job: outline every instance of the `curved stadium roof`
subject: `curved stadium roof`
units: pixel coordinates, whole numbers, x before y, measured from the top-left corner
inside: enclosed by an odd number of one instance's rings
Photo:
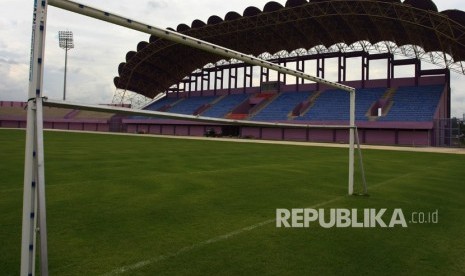
[[[399,46],[406,45],[418,45],[427,52],[442,52],[451,56],[454,62],[465,61],[465,12],[458,10],[445,10],[440,13],[432,0],[406,0],[402,3],[398,0],[310,0],[288,0],[284,6],[274,1],[268,2],[262,10],[255,7],[247,7],[242,15],[232,11],[227,13],[224,18],[214,15],[205,22],[198,19],[194,20],[191,25],[183,24],[178,25],[176,31],[203,40],[255,56],[265,52],[274,53],[283,50],[290,51],[301,48],[310,49],[319,45],[329,47],[338,43],[352,44],[358,41],[367,41],[373,44],[384,41],[390,41]],[[214,63],[224,58],[219,56],[151,36],[149,42],[143,41],[138,43],[137,50],[128,52],[126,56],[126,62],[121,63],[118,68],[119,76],[114,79],[115,86],[120,89],[130,90],[151,98],[179,82],[193,71],[209,63]]]

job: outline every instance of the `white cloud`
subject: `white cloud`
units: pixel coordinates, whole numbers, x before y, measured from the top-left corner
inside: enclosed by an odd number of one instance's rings
[[[148,1],[147,6],[150,9],[160,9],[167,8],[168,6],[168,2],[163,0],[157,0],[159,1],[151,0],[153,1]]]
[[[69,52],[68,97],[77,101],[96,103],[106,103],[111,101],[114,91],[113,78],[118,74],[117,70],[120,62],[124,62],[126,53],[131,50],[135,50],[139,41],[149,39],[149,35],[140,33],[55,8],[49,6],[45,62],[44,89],[47,96],[61,99],[63,82],[64,51],[58,47],[58,30],[73,30],[76,48]],[[2,77],[0,81],[0,100],[24,100],[27,96],[29,65],[31,25],[32,19],[32,0],[2,0],[2,8],[0,12],[0,73]],[[134,0],[129,2],[96,0],[77,0],[84,4],[104,9],[112,13],[117,14],[156,26],[176,28],[178,24],[183,23],[190,25],[195,18],[206,22],[211,15],[217,15],[223,18],[228,11],[235,11],[242,14],[245,8],[252,5],[262,9],[269,0],[231,1],[198,0],[194,1],[178,0]],[[452,82],[453,92],[453,113],[460,116],[465,110],[465,93],[462,89],[465,85],[465,77],[453,74]],[[452,8],[465,10],[465,2],[461,0],[436,1],[439,11]],[[334,78],[334,70],[329,69],[327,75]],[[377,75],[377,69],[371,67],[372,73]],[[278,0],[281,4],[285,4],[286,0]]]

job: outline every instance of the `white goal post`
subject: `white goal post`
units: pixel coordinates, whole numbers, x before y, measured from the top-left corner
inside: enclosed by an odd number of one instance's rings
[[[31,53],[28,100],[24,179],[21,260],[21,275],[35,275],[36,234],[39,234],[40,247],[41,275],[48,275],[47,227],[46,222],[44,153],[43,142],[43,118],[42,109],[44,105],[62,108],[76,108],[80,109],[123,114],[198,121],[248,126],[295,128],[312,128],[349,129],[349,156],[348,195],[354,195],[354,176],[355,144],[357,143],[359,152],[365,193],[366,187],[355,119],[355,88],[322,79],[230,49],[172,31],[149,25],[88,6],[67,0],[34,0],[34,7],[31,46]],[[181,44],[216,54],[228,58],[233,58],[254,65],[259,66],[346,91],[350,94],[350,125],[331,126],[274,123],[234,120],[184,115],[160,112],[94,105],[88,105],[43,99],[43,82],[44,60],[47,13],[48,4],[66,10],[153,35]]]

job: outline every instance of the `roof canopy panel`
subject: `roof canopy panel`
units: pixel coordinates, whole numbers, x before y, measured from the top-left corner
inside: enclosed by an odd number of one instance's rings
[[[358,41],[366,41],[373,44],[384,41],[392,42],[399,46],[406,45],[416,45],[428,52],[443,52],[452,58],[454,62],[465,61],[465,12],[458,10],[447,10],[440,13],[432,0],[406,0],[402,3],[398,0],[288,0],[284,7],[279,3],[272,1],[266,4],[262,11],[256,7],[249,7],[244,10],[243,16],[233,11],[227,13],[223,19],[219,16],[213,15],[205,22],[199,19],[194,20],[191,24],[179,24],[176,29],[181,33],[248,54],[257,55],[265,52],[274,53],[284,50],[291,52],[298,48],[309,49],[322,44],[327,47],[340,43],[350,45]],[[116,88],[128,89],[151,98],[179,82],[193,71],[209,63],[214,63],[224,58],[152,36],[148,42],[138,42],[136,52],[132,51],[127,53],[125,62],[121,63],[118,69],[119,75],[114,81]]]

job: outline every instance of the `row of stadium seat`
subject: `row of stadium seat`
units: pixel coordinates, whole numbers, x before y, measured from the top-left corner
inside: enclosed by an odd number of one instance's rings
[[[165,97],[164,98],[157,101],[145,108],[147,110],[156,111],[160,111],[163,107],[168,106],[174,103],[180,99],[175,98],[171,98]]]
[[[327,90],[318,95],[313,92],[283,92],[264,108],[250,119],[261,121],[287,121],[290,114],[299,104],[303,103],[313,97],[314,101],[307,112],[294,119],[298,121],[349,121],[349,94],[341,90]],[[430,86],[408,87],[399,87],[392,98],[393,104],[387,116],[378,118],[378,121],[431,121],[440,99],[444,86],[439,84]],[[197,111],[202,111],[201,116],[223,118],[236,107],[247,99],[251,94],[237,94],[237,95],[197,97],[193,97],[180,100],[176,98],[165,98],[147,107],[148,110],[158,110],[168,107],[165,111],[173,113],[192,115]],[[382,98],[386,94],[387,88],[357,89],[356,106],[356,121],[368,121],[369,119],[366,115],[372,105]]]
[[[246,100],[250,95],[251,94],[237,94],[233,95],[229,95],[220,100],[220,101],[207,110],[203,113],[202,112],[202,116],[218,118],[223,118],[237,106]]]
[[[444,87],[443,85],[433,85],[431,86],[407,87],[400,87],[397,91],[393,98],[393,105],[389,113],[386,117],[380,118],[379,121],[432,121],[435,112],[438,106]]]
[[[300,117],[296,118],[296,120],[303,121],[348,121],[350,116],[349,114],[350,110],[349,101],[350,97],[348,92],[340,90],[329,90],[322,93],[316,100],[310,111]],[[366,113],[373,103],[380,99],[386,91],[386,88],[374,88],[370,89],[358,89],[356,96],[356,121],[367,121]]]
[[[278,121],[287,120],[290,112],[292,112],[295,107],[300,103],[308,99],[311,94],[310,92],[288,92],[284,93],[281,93],[276,99],[260,112],[253,117],[252,120],[264,121],[268,121],[273,120]]]
[[[215,96],[209,96],[205,97],[195,97],[187,98],[181,101],[168,110],[168,112],[173,113],[188,115],[194,115],[195,111],[199,108],[206,104],[207,104],[213,101],[218,97]]]

